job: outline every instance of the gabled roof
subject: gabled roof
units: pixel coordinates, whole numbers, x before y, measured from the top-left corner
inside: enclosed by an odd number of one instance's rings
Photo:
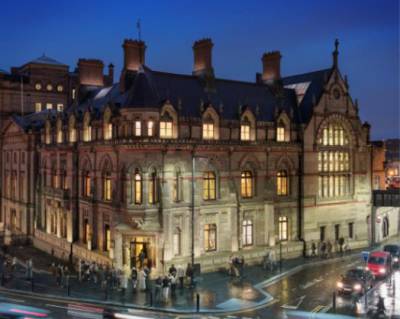
[[[329,78],[332,72],[332,68],[328,68],[330,69],[325,69],[302,74],[285,77],[282,79],[284,87],[292,84],[309,83],[308,87],[300,103],[299,108],[303,123],[307,123],[311,117],[313,113],[313,102],[317,103],[322,95],[325,83]]]
[[[57,110],[51,110],[45,109],[43,111],[26,115],[24,116],[20,116],[16,115],[12,116],[12,120],[24,130],[26,131],[30,129],[39,129],[44,126],[45,122],[46,122],[47,118],[51,117],[55,118],[57,114]]]
[[[25,64],[44,64],[49,65],[64,66],[68,66],[54,59],[43,54],[43,55],[35,59],[30,61],[27,63]]]

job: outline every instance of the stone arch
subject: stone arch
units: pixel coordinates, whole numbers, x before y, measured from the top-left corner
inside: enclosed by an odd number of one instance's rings
[[[103,156],[99,162],[98,169],[101,171],[107,170],[112,171],[113,169],[112,161],[111,157],[107,154]]]
[[[284,155],[280,157],[279,157],[276,162],[275,165],[275,170],[278,171],[284,169],[286,169],[289,173],[290,174],[294,174],[295,172],[296,167],[291,158],[285,155]]]
[[[88,155],[85,155],[81,161],[81,162],[80,166],[81,170],[92,171],[93,169],[92,161]]]
[[[249,124],[250,126],[250,140],[252,141],[256,139],[256,118],[255,116],[249,107],[246,107],[243,112],[241,116],[241,125],[244,124]]]
[[[238,165],[239,169],[251,168],[254,172],[261,169],[262,168],[262,164],[260,162],[254,155],[250,154],[245,154],[239,161]]]
[[[322,138],[323,130],[328,124],[336,124],[340,125],[344,129],[347,134],[347,137],[349,141],[349,145],[352,146],[356,146],[357,142],[357,140],[355,136],[355,131],[352,125],[348,119],[346,117],[339,113],[334,113],[324,118],[318,126],[315,136],[315,145],[319,145]]]
[[[291,122],[290,118],[286,112],[287,111],[283,111],[279,113],[279,114],[276,118],[275,125],[276,125],[275,129],[276,133],[276,139],[278,139],[278,128],[282,127],[284,130],[284,138],[280,141],[289,142],[291,138],[290,139],[291,126]]]
[[[161,108],[160,113],[160,121],[164,119],[172,121],[172,138],[178,138],[178,116],[177,112],[173,106],[169,101],[166,101]]]
[[[220,118],[218,113],[214,107],[210,104],[209,104],[202,114],[202,122],[204,123],[208,121],[212,122],[214,125],[214,139],[219,139],[220,135],[220,129],[219,131],[220,125]]]

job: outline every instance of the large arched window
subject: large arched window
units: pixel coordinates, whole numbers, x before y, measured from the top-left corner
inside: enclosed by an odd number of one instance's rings
[[[243,171],[241,174],[241,186],[240,184],[241,196],[244,198],[249,198],[253,197],[253,175],[251,171]]]
[[[203,199],[206,200],[215,200],[216,198],[216,177],[215,173],[211,171],[208,171],[203,174]]]
[[[154,169],[154,171],[152,171],[149,177],[148,188],[148,200],[149,204],[154,204],[158,202],[158,180],[157,173]]]
[[[138,205],[142,203],[142,193],[143,189],[142,184],[142,176],[139,171],[140,170],[135,170],[135,173],[133,177],[133,187],[134,195],[133,193],[134,203]]]
[[[319,198],[330,198],[347,196],[351,194],[351,173],[349,141],[347,133],[343,127],[343,126],[338,123],[327,123],[322,129],[322,133],[318,141],[318,169],[319,175],[318,179],[319,193]]]
[[[276,191],[278,196],[285,196],[289,195],[289,178],[286,170],[281,170],[277,172],[276,181],[276,185],[277,189]]]

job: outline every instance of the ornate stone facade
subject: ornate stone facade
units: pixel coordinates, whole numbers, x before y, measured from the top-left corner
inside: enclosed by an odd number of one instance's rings
[[[179,264],[194,261],[201,264],[202,269],[214,269],[225,264],[232,253],[243,254],[249,262],[259,260],[267,251],[276,249],[280,242],[287,257],[308,253],[311,241],[329,240],[334,241],[343,236],[354,247],[368,245],[368,222],[370,211],[371,173],[369,139],[369,126],[360,122],[357,103],[350,98],[348,82],[339,72],[337,44],[333,56],[333,66],[327,69],[288,77],[280,77],[280,52],[267,53],[263,57],[263,74],[258,75],[255,83],[219,79],[215,76],[211,58],[212,42],[207,38],[194,43],[194,75],[182,75],[154,71],[144,65],[146,45],[141,41],[124,40],[124,64],[119,83],[108,86],[102,79],[103,62],[96,60],[80,60],[77,99],[63,112],[46,111],[23,117],[13,117],[3,132],[5,146],[2,153],[3,162],[16,146],[12,141],[16,133],[31,151],[28,162],[31,179],[28,195],[32,198],[29,225],[22,230],[32,236],[37,246],[65,257],[81,257],[115,264],[119,267],[140,262],[140,252],[144,252],[147,263],[161,272],[171,263]],[[7,215],[12,205],[3,195],[2,217],[8,224],[12,221]],[[12,168],[2,165],[7,177]]]

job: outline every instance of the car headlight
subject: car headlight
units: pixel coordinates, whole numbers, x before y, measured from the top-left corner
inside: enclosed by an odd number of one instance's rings
[[[357,291],[361,290],[362,287],[361,284],[355,284],[353,287],[353,289]]]
[[[398,262],[399,260],[399,258],[398,257],[394,257],[393,261],[394,259],[394,262]]]
[[[384,268],[380,268],[379,271],[380,274],[385,274],[386,273],[386,269]]]
[[[343,288],[343,283],[341,282],[337,282],[337,287],[339,288]]]

